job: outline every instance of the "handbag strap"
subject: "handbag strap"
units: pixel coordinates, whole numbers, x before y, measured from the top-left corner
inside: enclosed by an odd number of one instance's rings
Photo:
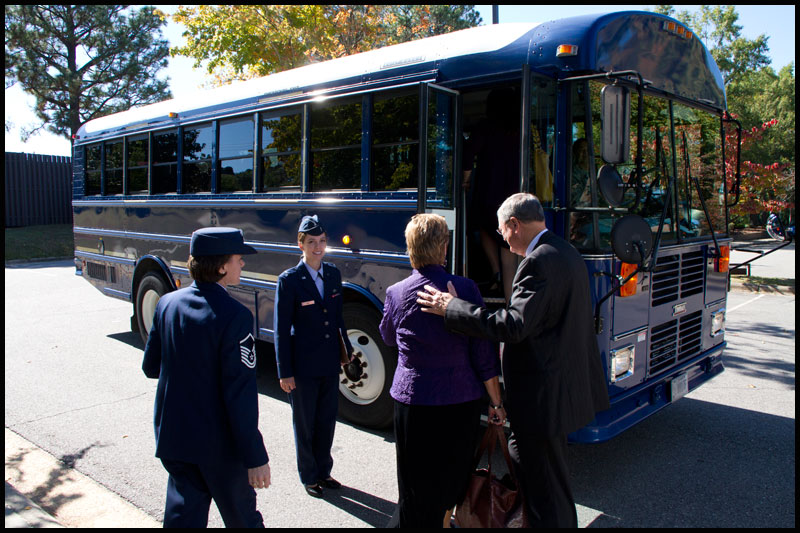
[[[483,438],[476,454],[473,469],[475,469],[483,456],[484,452],[488,450],[488,457],[487,461],[489,473],[491,473],[491,459],[495,449],[496,443],[500,442],[502,451],[507,465],[510,476],[516,483],[516,476],[514,472],[513,463],[510,456],[507,440],[502,426],[489,424],[484,434]]]

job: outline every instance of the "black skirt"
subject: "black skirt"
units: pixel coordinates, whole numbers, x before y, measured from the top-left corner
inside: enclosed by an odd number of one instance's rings
[[[480,399],[471,402],[440,406],[425,406],[411,405],[395,402],[394,421],[396,444],[398,487],[398,505],[388,527],[426,527],[441,528],[446,509],[451,509],[463,498],[469,478],[480,428],[480,417],[484,404]]]

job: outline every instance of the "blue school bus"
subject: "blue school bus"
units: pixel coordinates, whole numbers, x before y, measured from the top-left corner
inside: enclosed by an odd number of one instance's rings
[[[191,232],[202,226],[238,227],[259,254],[249,257],[241,283],[229,292],[253,311],[257,338],[271,341],[277,275],[299,261],[296,230],[302,215],[318,214],[330,237],[327,257],[343,274],[345,316],[351,342],[362,354],[363,375],[356,382],[341,374],[340,415],[359,424],[378,428],[392,421],[390,386],[398,355],[382,343],[378,330],[386,288],[411,273],[402,231],[412,215],[423,211],[443,214],[452,232],[447,268],[479,282],[488,306],[505,304],[492,264],[480,245],[480,217],[488,197],[505,187],[538,195],[545,208],[548,227],[569,240],[584,255],[593,292],[594,319],[612,406],[570,439],[582,442],[605,441],[688,393],[723,370],[724,326],[728,281],[728,188],[725,181],[726,99],[720,70],[700,40],[674,19],[647,12],[623,12],[526,24],[483,26],[328,61],[99,118],[84,124],[74,139],[73,204],[76,272],[105,294],[133,303],[132,329],[146,338],[159,296],[191,282],[186,265]]]

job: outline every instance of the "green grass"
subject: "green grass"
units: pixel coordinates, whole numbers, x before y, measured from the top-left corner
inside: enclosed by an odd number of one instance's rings
[[[772,278],[755,276],[733,275],[733,279],[741,280],[741,282],[756,285],[763,285],[782,286],[794,288],[795,286],[795,279]]]
[[[60,224],[56,225],[44,225],[5,229],[5,261],[18,260],[27,260],[47,258],[66,258],[73,257],[74,251],[73,230],[71,224]]]

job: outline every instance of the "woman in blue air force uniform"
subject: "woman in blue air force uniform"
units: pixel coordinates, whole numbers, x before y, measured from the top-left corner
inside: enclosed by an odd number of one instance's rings
[[[338,406],[338,389],[341,360],[340,337],[344,340],[348,354],[352,354],[352,349],[343,320],[343,299],[341,274],[333,264],[322,262],[327,244],[327,236],[316,215],[303,217],[298,232],[298,245],[304,255],[298,265],[283,272],[278,279],[274,315],[274,331],[277,365],[281,388],[288,393],[293,412],[293,419],[299,476],[308,494],[314,497],[322,497],[322,487],[335,489],[342,485],[330,476],[333,463],[331,452]]]
[[[227,527],[263,527],[262,517],[256,508],[255,488],[267,488],[270,484],[269,460],[258,425],[258,396],[256,378],[256,356],[251,312],[227,293],[226,286],[238,284],[244,263],[241,256],[256,253],[255,249],[245,244],[240,229],[215,227],[199,229],[192,235],[188,265],[194,282],[191,286],[166,294],[159,300],[145,349],[142,368],[148,378],[158,378],[154,414],[156,452],[169,474],[164,522],[165,527],[206,527],[211,499],[215,501]]]

